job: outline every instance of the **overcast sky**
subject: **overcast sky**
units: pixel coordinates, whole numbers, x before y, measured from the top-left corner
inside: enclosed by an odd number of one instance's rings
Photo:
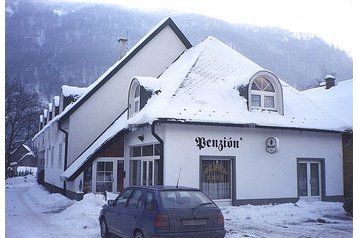
[[[352,32],[354,28],[353,23],[353,4],[353,0],[244,0],[162,0],[84,0],[94,2],[109,2],[143,10],[153,10],[172,9],[181,12],[197,13],[217,18],[234,23],[244,23],[262,26],[271,26],[280,27],[295,32],[300,32],[314,34],[322,38],[331,44],[334,44],[347,51],[352,53],[353,49],[354,41]],[[73,1],[84,1],[82,0],[70,0]]]

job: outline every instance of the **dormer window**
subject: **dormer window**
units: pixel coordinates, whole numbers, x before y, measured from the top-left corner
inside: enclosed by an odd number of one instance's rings
[[[134,99],[134,109],[133,114],[137,113],[138,111],[139,113],[140,105],[140,86],[138,85],[137,84],[135,88]]]
[[[129,86],[128,101],[128,118],[129,118],[136,114],[145,107],[148,101],[152,96],[152,95],[157,94],[161,91],[159,90],[160,86],[160,82],[157,78],[151,77],[142,77],[136,76],[132,81],[130,87]]]
[[[137,81],[139,80],[133,80],[131,86],[130,86],[128,102],[128,117],[130,117],[134,115],[140,111],[140,83]]]
[[[260,71],[253,76],[250,81],[249,86],[249,94],[248,96],[249,110],[274,111],[279,113],[283,116],[283,107],[282,88],[280,83],[276,76],[272,73],[267,71]]]

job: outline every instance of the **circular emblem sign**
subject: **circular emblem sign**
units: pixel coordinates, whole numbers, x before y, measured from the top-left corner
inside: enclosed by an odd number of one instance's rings
[[[271,154],[276,153],[278,150],[278,139],[274,137],[269,137],[266,141],[266,151]]]

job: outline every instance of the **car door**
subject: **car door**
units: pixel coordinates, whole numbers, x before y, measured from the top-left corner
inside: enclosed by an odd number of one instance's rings
[[[133,192],[135,190],[131,189],[127,189],[124,191],[116,198],[113,206],[108,207],[106,214],[106,219],[107,225],[110,231],[115,232],[113,233],[123,234],[123,222],[120,220],[126,218],[121,217],[121,215],[126,207],[128,202],[128,199]]]
[[[143,198],[143,190],[139,189],[136,189],[130,196],[126,205],[127,206],[122,209],[121,208],[121,213],[119,215],[119,220],[122,222],[121,227],[123,227],[122,232],[126,237],[131,237],[133,234],[134,229],[137,227],[138,220],[140,217],[140,213],[143,207],[142,196]]]

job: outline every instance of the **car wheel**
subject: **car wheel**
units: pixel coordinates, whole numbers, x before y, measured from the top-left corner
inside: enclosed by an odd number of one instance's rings
[[[136,230],[134,238],[144,238],[144,235],[141,233],[143,232],[137,231]]]
[[[108,228],[106,222],[104,218],[102,218],[100,222],[100,230],[101,236],[102,238],[106,238],[110,237],[110,235],[108,231]]]

